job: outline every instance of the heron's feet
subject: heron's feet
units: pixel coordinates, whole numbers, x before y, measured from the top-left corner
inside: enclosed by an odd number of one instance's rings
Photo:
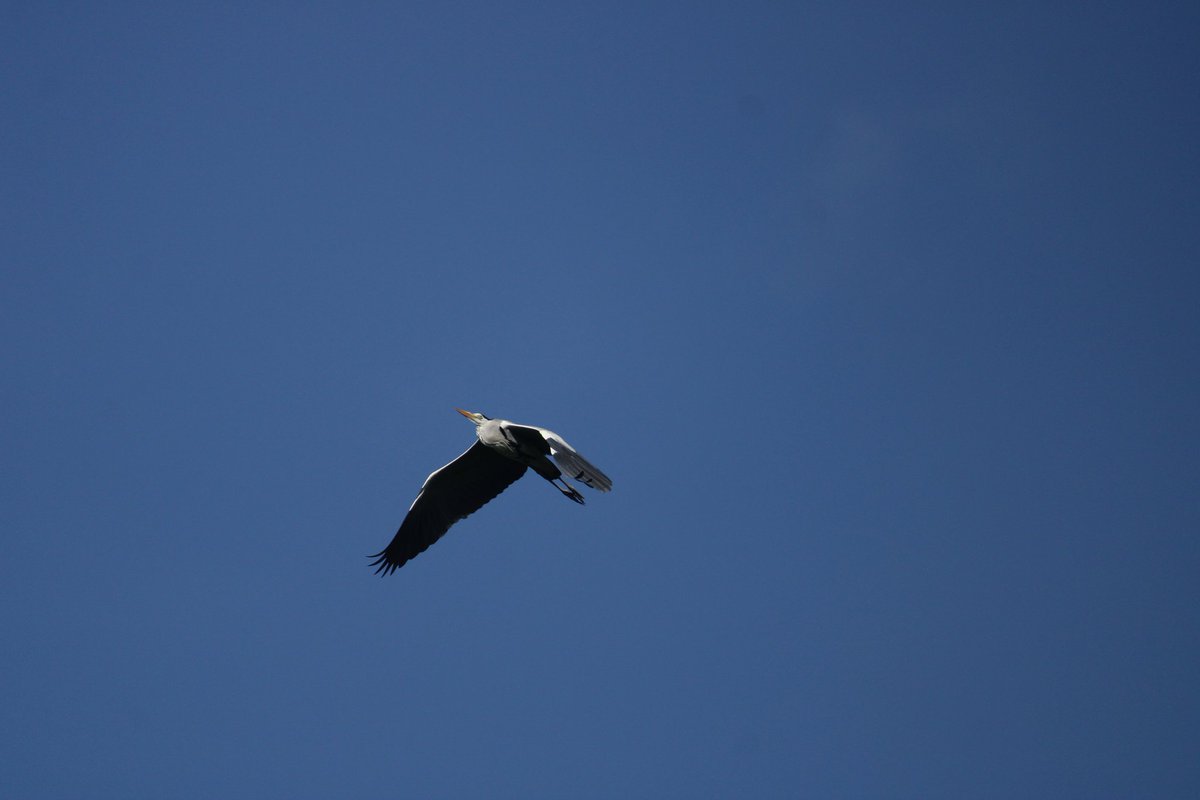
[[[584,496],[573,487],[568,484],[564,481],[562,481],[562,485],[554,484],[566,497],[575,502],[582,505],[585,504]]]

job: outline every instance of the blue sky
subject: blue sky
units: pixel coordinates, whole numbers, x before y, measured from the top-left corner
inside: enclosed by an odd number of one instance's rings
[[[1178,798],[1200,793],[1200,440],[1197,11],[1181,4],[1008,5],[738,3],[138,5],[7,3],[0,12],[1,419],[0,783],[12,797],[505,797]],[[425,475],[467,447],[473,434],[454,406],[556,429],[616,482],[582,509],[528,477],[389,579],[373,577],[364,557],[388,542]]]

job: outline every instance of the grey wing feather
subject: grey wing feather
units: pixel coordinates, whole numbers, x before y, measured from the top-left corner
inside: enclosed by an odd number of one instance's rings
[[[558,435],[548,429],[538,429],[549,445],[551,456],[565,476],[583,483],[591,488],[601,492],[609,492],[612,487],[611,479],[576,451]]]
[[[458,458],[431,474],[426,480],[393,539],[383,551],[373,555],[370,566],[377,567],[376,574],[390,574],[442,537],[453,524],[478,510],[524,474],[527,467],[496,452],[480,442],[476,442]]]

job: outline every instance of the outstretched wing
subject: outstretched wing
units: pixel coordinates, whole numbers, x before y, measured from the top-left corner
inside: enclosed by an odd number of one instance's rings
[[[583,483],[591,488],[601,492],[609,492],[612,487],[612,480],[577,452],[563,439],[552,431],[540,428],[538,429],[550,447],[550,454],[565,476]]]
[[[375,559],[369,566],[377,567],[376,574],[390,574],[438,540],[456,522],[475,512],[523,475],[525,466],[498,453],[480,442],[476,442],[458,458],[431,474],[426,480],[393,539],[384,550],[369,557]]]

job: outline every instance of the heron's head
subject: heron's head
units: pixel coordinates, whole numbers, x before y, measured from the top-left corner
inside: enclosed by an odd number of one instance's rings
[[[478,426],[489,419],[488,417],[480,413],[467,411],[460,408],[456,408],[457,411]]]

